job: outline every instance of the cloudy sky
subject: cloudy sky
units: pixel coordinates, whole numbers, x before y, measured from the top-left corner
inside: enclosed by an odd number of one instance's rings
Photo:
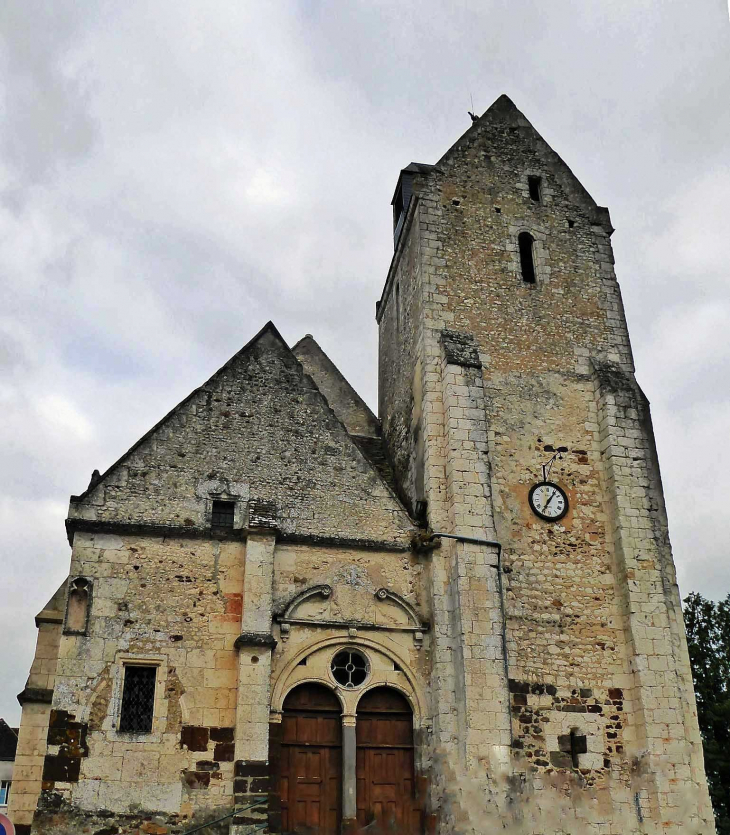
[[[33,617],[66,576],[70,552],[63,527],[69,494],[83,491],[94,468],[102,470],[272,318],[290,343],[311,331],[372,406],[376,406],[376,331],[374,311],[392,251],[390,201],[398,170],[412,160],[434,163],[469,125],[470,95],[479,113],[506,92],[573,169],[597,201],[611,209],[617,262],[642,386],[651,398],[682,594],[696,589],[715,598],[730,592],[730,550],[724,541],[730,492],[730,231],[730,27],[727,0],[432,0],[124,1],[5,0],[0,6],[0,467],[2,590],[0,620],[0,715],[14,722],[36,638]]]

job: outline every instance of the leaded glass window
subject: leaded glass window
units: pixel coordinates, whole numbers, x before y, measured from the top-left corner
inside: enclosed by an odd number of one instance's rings
[[[366,679],[369,672],[369,664],[366,658],[359,652],[352,650],[343,650],[336,654],[331,663],[331,668],[332,674],[337,683],[348,689],[353,689],[361,685]]]
[[[119,727],[119,732],[140,733],[150,733],[152,728],[155,688],[157,668],[153,666],[138,666],[126,665],[125,672],[121,713]]]

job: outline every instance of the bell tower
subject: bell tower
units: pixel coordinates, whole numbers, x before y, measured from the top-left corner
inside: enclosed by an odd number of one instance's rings
[[[393,201],[395,253],[378,307],[380,420],[403,499],[441,545],[426,555],[434,633],[431,685],[432,804],[440,807],[442,832],[459,816],[483,822],[529,813],[549,832],[550,821],[580,820],[581,831],[636,833],[714,831],[703,766],[692,681],[648,403],[636,381],[622,301],[613,266],[611,220],[507,96],[500,97],[434,166],[412,163],[401,171]]]

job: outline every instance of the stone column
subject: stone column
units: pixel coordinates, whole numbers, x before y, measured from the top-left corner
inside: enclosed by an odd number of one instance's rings
[[[243,592],[241,634],[234,644],[238,650],[238,686],[235,737],[235,769],[234,792],[236,806],[243,807],[260,800],[265,801],[234,818],[234,831],[245,832],[248,825],[266,821],[269,786],[269,726],[271,658],[276,642],[271,633],[273,568],[276,532],[270,529],[258,529],[250,533],[247,537]]]
[[[349,835],[357,831],[356,762],[356,716],[352,714],[343,714],[342,720],[342,835]]]
[[[38,632],[36,652],[26,687],[17,698],[23,707],[17,749],[13,772],[13,780],[9,800],[9,816],[16,826],[17,835],[29,833],[42,787],[44,762],[47,751],[47,740],[54,688],[56,667],[62,634],[63,612],[45,609],[35,617]]]

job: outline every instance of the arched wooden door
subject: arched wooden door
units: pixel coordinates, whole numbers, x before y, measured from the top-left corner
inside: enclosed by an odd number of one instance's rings
[[[358,703],[356,732],[357,754],[357,817],[359,826],[364,827],[376,821],[377,832],[405,835],[423,835],[423,817],[420,804],[416,796],[412,711],[405,697],[389,687],[378,687],[366,693]]]
[[[296,687],[284,700],[279,782],[283,833],[302,835],[340,835],[342,782],[341,741],[341,706],[335,695],[324,686],[308,683]]]

